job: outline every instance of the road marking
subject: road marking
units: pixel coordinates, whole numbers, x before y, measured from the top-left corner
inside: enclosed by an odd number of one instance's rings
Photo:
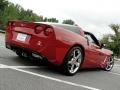
[[[5,46],[1,45],[0,46],[0,47],[5,48]]]
[[[114,58],[114,60],[119,61],[120,61],[120,59]]]
[[[117,64],[113,66],[118,67],[120,66],[120,65]]]
[[[9,69],[15,70],[21,72],[27,73],[28,74],[37,76],[43,78],[51,80],[62,83],[74,86],[79,87],[80,87],[90,90],[102,90],[97,88],[86,86],[87,85],[83,85],[71,82],[62,80],[60,79],[55,78],[44,75],[35,73],[28,71],[20,69],[13,67],[9,67]],[[0,64],[1,67],[8,67],[8,65]]]
[[[0,68],[40,68],[42,66],[38,67],[40,66],[6,66],[0,65]]]
[[[108,72],[109,73],[120,76],[120,73]]]

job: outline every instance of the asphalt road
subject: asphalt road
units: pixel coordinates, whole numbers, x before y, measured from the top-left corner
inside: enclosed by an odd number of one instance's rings
[[[81,70],[74,76],[66,76],[57,71],[55,68],[45,64],[43,64],[35,60],[29,60],[21,59],[13,52],[5,48],[4,41],[4,34],[0,34],[0,90],[120,90],[120,61],[116,61],[113,69],[111,72],[107,72],[102,70],[96,69],[91,69]]]

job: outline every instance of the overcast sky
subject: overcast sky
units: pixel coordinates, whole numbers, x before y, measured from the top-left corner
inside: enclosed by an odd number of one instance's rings
[[[109,24],[114,23],[120,23],[120,0],[8,0],[14,3],[16,3],[22,6],[23,8],[28,9],[32,9],[33,11],[34,12],[38,14],[38,15],[42,15],[48,17],[55,17],[61,21],[61,20],[66,19],[71,19],[75,21],[80,27],[87,31],[89,31],[95,34],[98,38],[104,35],[104,34],[113,33],[111,29],[108,26]]]

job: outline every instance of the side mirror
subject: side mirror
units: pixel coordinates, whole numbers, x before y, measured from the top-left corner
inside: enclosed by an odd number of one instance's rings
[[[102,48],[106,46],[106,44],[101,43],[100,49],[101,48]]]

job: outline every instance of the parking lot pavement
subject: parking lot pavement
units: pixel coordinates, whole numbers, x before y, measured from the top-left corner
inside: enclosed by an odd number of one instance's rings
[[[120,58],[114,58],[115,60],[120,62]]]
[[[115,62],[115,65],[112,71],[110,72],[106,72],[102,70],[98,69],[91,69],[81,70],[74,76],[69,77],[62,74],[53,67],[47,65],[39,62],[35,60],[27,60],[19,58],[16,54],[9,50],[4,47],[4,35],[3,35],[1,36],[0,37],[0,90],[68,90],[66,89],[73,90],[119,90],[120,86],[120,82],[119,84],[120,78],[120,62],[118,61]]]

